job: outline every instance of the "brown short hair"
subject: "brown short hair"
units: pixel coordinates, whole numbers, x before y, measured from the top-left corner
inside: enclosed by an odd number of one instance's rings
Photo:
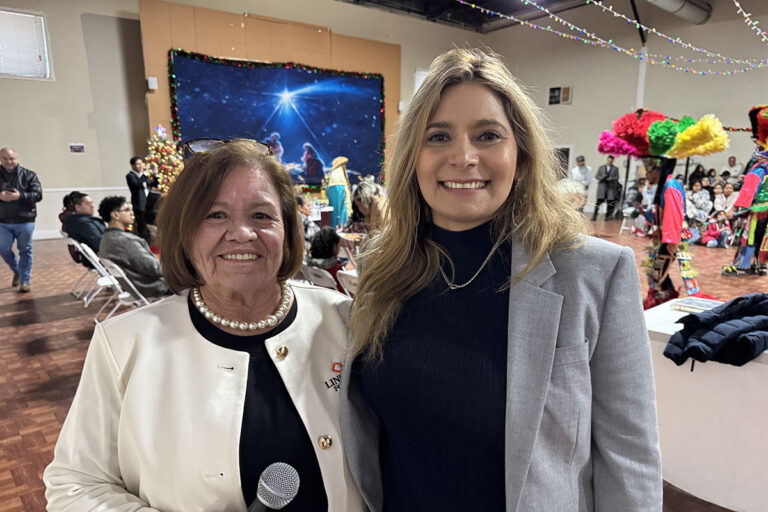
[[[244,166],[265,171],[269,176],[278,193],[284,228],[283,255],[277,276],[278,282],[283,282],[297,273],[302,261],[304,246],[303,231],[301,227],[294,192],[288,172],[274,157],[265,155],[251,142],[246,140],[236,140],[223,145],[214,151],[196,154],[185,163],[185,168],[171,186],[167,195],[164,199],[157,217],[160,257],[166,282],[170,289],[175,292],[202,284],[190,258],[193,241],[202,222],[216,199],[222,183],[231,171],[237,167]]]

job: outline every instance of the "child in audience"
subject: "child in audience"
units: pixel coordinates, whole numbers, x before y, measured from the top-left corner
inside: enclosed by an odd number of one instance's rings
[[[707,220],[712,209],[713,203],[710,199],[709,192],[704,189],[701,182],[697,181],[693,183],[691,190],[686,192],[687,205],[686,206],[686,214],[692,222],[704,224]],[[705,176],[704,180],[708,179]]]
[[[701,180],[701,188],[706,191],[709,195],[709,200],[713,202],[714,202],[714,200],[715,194],[713,189],[713,185],[708,177],[704,176]]]
[[[718,210],[710,220],[707,228],[702,237],[702,243],[708,247],[713,248],[727,248],[727,240],[731,233],[731,228],[724,210]]]
[[[338,257],[340,241],[340,237],[332,227],[323,227],[312,239],[310,249],[310,257],[308,261],[309,265],[328,271],[333,277],[336,282],[337,288],[341,293],[345,293],[343,288],[337,277],[336,273],[344,267]]]

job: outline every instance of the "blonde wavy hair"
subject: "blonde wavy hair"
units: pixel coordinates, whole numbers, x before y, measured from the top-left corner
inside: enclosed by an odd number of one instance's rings
[[[498,54],[488,50],[456,48],[441,55],[432,62],[426,77],[401,119],[387,166],[389,218],[362,256],[363,264],[349,322],[351,356],[364,353],[368,361],[379,357],[383,343],[407,299],[426,287],[437,277],[442,257],[452,263],[446,251],[431,239],[431,211],[420,192],[417,180],[416,165],[427,125],[437,108],[444,90],[457,84],[470,82],[488,87],[502,102],[518,146],[515,181],[509,196],[497,211],[492,223],[492,231],[497,244],[517,236],[529,254],[529,263],[518,276],[510,276],[510,281],[522,277],[552,249],[577,245],[586,226],[582,216],[565,202],[555,186],[559,178],[558,161],[543,122],[543,114],[512,75]]]

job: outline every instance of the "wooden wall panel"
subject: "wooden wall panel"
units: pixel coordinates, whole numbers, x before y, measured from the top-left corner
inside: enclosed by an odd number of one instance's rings
[[[159,0],[139,0],[141,34],[145,68],[158,65],[167,65],[167,50],[172,47],[170,27],[170,4]]]
[[[329,28],[249,14],[237,14],[155,0],[139,0],[139,7],[146,75],[158,77],[159,89],[147,93],[150,128],[162,123],[170,132],[170,101],[167,71],[167,56],[169,48],[178,48],[219,57],[274,62],[294,62],[322,68],[339,69],[347,71],[379,73],[383,75],[386,99],[386,134],[394,132],[398,117],[397,107],[400,97],[400,46],[358,38],[333,34]]]
[[[291,28],[288,24],[280,23],[273,23],[270,32],[270,54],[266,60],[274,62],[287,62],[292,61],[293,53]]]
[[[197,40],[195,26],[195,9],[191,6],[176,4],[168,4],[170,7],[170,25],[172,48],[180,48],[189,51],[197,51]]]
[[[329,29],[318,27],[313,27],[291,26],[292,61],[318,67],[327,68],[331,68],[331,33]]]
[[[248,16],[245,20],[245,27],[246,49],[247,58],[251,60],[260,60],[265,61],[272,60],[271,35],[274,23],[269,21]]]

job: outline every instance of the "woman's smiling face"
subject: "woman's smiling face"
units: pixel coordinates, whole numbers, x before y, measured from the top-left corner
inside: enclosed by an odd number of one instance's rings
[[[515,137],[501,100],[486,86],[468,82],[446,88],[443,92],[437,109],[428,123],[417,159],[416,174],[422,196],[431,209],[433,222],[440,227],[455,232],[470,229],[491,220],[511,192],[516,169],[518,149]]]
[[[206,286],[221,293],[246,293],[265,286],[275,285],[282,260],[284,229],[279,195],[267,173],[261,169],[242,166],[232,170],[222,183],[216,199],[199,228],[193,242],[191,259],[195,269]]]

